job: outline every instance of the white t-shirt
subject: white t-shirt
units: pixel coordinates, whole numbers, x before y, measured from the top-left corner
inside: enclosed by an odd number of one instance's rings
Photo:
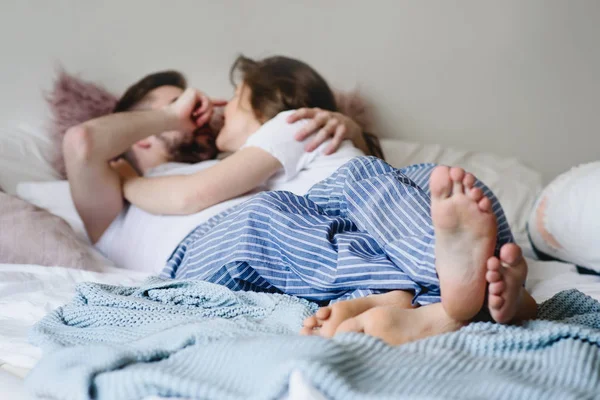
[[[194,214],[183,216],[153,215],[133,205],[125,208],[104,233],[96,245],[102,253],[120,267],[152,273],[159,273],[178,244],[196,227],[221,212],[243,202],[258,192],[268,190],[286,190],[302,196],[315,184],[328,177],[347,161],[364,153],[356,149],[350,141],[344,141],[336,153],[325,157],[324,152],[329,141],[311,153],[304,152],[305,142],[297,142],[293,137],[309,120],[301,120],[289,125],[285,118],[294,111],[285,111],[263,125],[258,131],[251,135],[243,147],[258,147],[270,153],[280,161],[283,167],[281,172],[277,173],[262,186],[245,195],[225,201]],[[181,175],[191,174],[215,165],[219,160],[212,160],[194,164],[169,163],[152,170],[147,176]]]

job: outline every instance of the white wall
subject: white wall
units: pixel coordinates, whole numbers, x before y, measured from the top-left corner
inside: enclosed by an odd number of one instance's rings
[[[188,74],[192,83],[212,95],[227,96],[232,91],[227,78],[228,67],[238,52],[257,57],[281,53],[301,58],[316,67],[333,85],[342,88],[360,87],[375,106],[378,133],[387,137],[400,137],[513,155],[544,172],[548,178],[576,163],[600,159],[600,45],[600,0],[361,0],[248,1],[154,0],[59,0],[47,1],[3,0],[0,4],[0,120],[43,117],[40,91],[50,86],[54,66],[60,61],[69,69],[118,91],[144,74],[163,68],[179,68]]]

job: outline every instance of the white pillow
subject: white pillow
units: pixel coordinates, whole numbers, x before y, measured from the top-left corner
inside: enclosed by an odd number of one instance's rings
[[[526,229],[529,214],[542,188],[542,175],[513,158],[500,156],[488,153],[467,151],[431,144],[414,143],[395,139],[382,139],[381,142],[386,161],[398,169],[408,165],[428,162],[433,163],[454,166],[459,166],[472,173],[489,187],[499,199],[518,244],[522,246],[527,255],[532,255]]]
[[[535,207],[532,211],[529,222],[529,230],[533,244],[542,252],[556,259],[563,260],[595,271],[600,273],[600,247],[597,242],[600,237],[600,162],[594,162],[576,167],[567,172],[560,175],[543,190]],[[541,224],[557,243],[553,244],[546,241],[537,229]],[[546,207],[543,217],[537,213],[538,206],[545,200]]]
[[[51,161],[55,150],[50,139],[43,128],[34,124],[21,123],[13,126],[4,125],[0,127],[0,188],[9,194],[15,194],[18,183],[26,181],[51,181],[59,179],[59,174],[52,168]]]
[[[17,195],[24,200],[38,207],[46,210],[53,214],[62,218],[70,225],[79,238],[90,244],[89,238],[86,233],[84,225],[75,208],[71,195],[68,181],[63,181],[41,182],[24,182],[17,185]]]

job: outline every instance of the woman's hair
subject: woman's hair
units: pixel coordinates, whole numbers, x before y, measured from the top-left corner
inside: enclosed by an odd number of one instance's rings
[[[172,70],[168,70],[147,75],[143,78],[128,88],[123,95],[118,101],[112,112],[122,112],[129,111],[147,96],[154,89],[164,86],[173,86],[185,90],[187,86],[187,81],[183,74],[177,71]],[[194,135],[194,141],[187,143],[167,143],[161,135],[156,136],[165,142],[170,161],[188,163],[195,163],[215,158],[218,153],[215,142],[215,135],[208,126],[198,128]],[[123,155],[134,167],[139,169],[133,152],[129,151]]]
[[[255,115],[259,121],[264,122],[274,117],[282,111],[298,109],[303,107],[318,108],[333,111],[338,111],[334,95],[327,83],[315,70],[308,65],[300,61],[282,56],[275,56],[256,61],[242,55],[238,57],[231,68],[230,79],[234,86],[239,78],[251,91],[251,105]]]

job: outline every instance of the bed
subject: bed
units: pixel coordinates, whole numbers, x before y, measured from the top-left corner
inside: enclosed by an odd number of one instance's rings
[[[47,313],[70,300],[78,283],[86,281],[134,286],[141,284],[148,277],[143,273],[119,269],[107,262],[105,267],[99,272],[60,267],[47,267],[35,265],[0,264],[0,385],[5,393],[10,393],[11,399],[28,398],[24,388],[23,379],[41,357],[41,350],[28,343],[28,330]],[[384,140],[382,144],[388,161],[396,167],[419,162],[433,162],[463,166],[477,175],[495,191],[503,204],[518,241],[524,248],[530,264],[530,273],[527,286],[538,303],[546,300],[562,290],[575,288],[600,301],[600,277],[591,277],[578,274],[574,265],[557,262],[543,262],[535,260],[527,240],[525,226],[530,209],[542,187],[541,175],[514,159],[483,153],[475,153],[434,145],[428,145],[397,140]],[[324,398],[299,371],[289,375],[288,392],[282,397],[290,399]]]

